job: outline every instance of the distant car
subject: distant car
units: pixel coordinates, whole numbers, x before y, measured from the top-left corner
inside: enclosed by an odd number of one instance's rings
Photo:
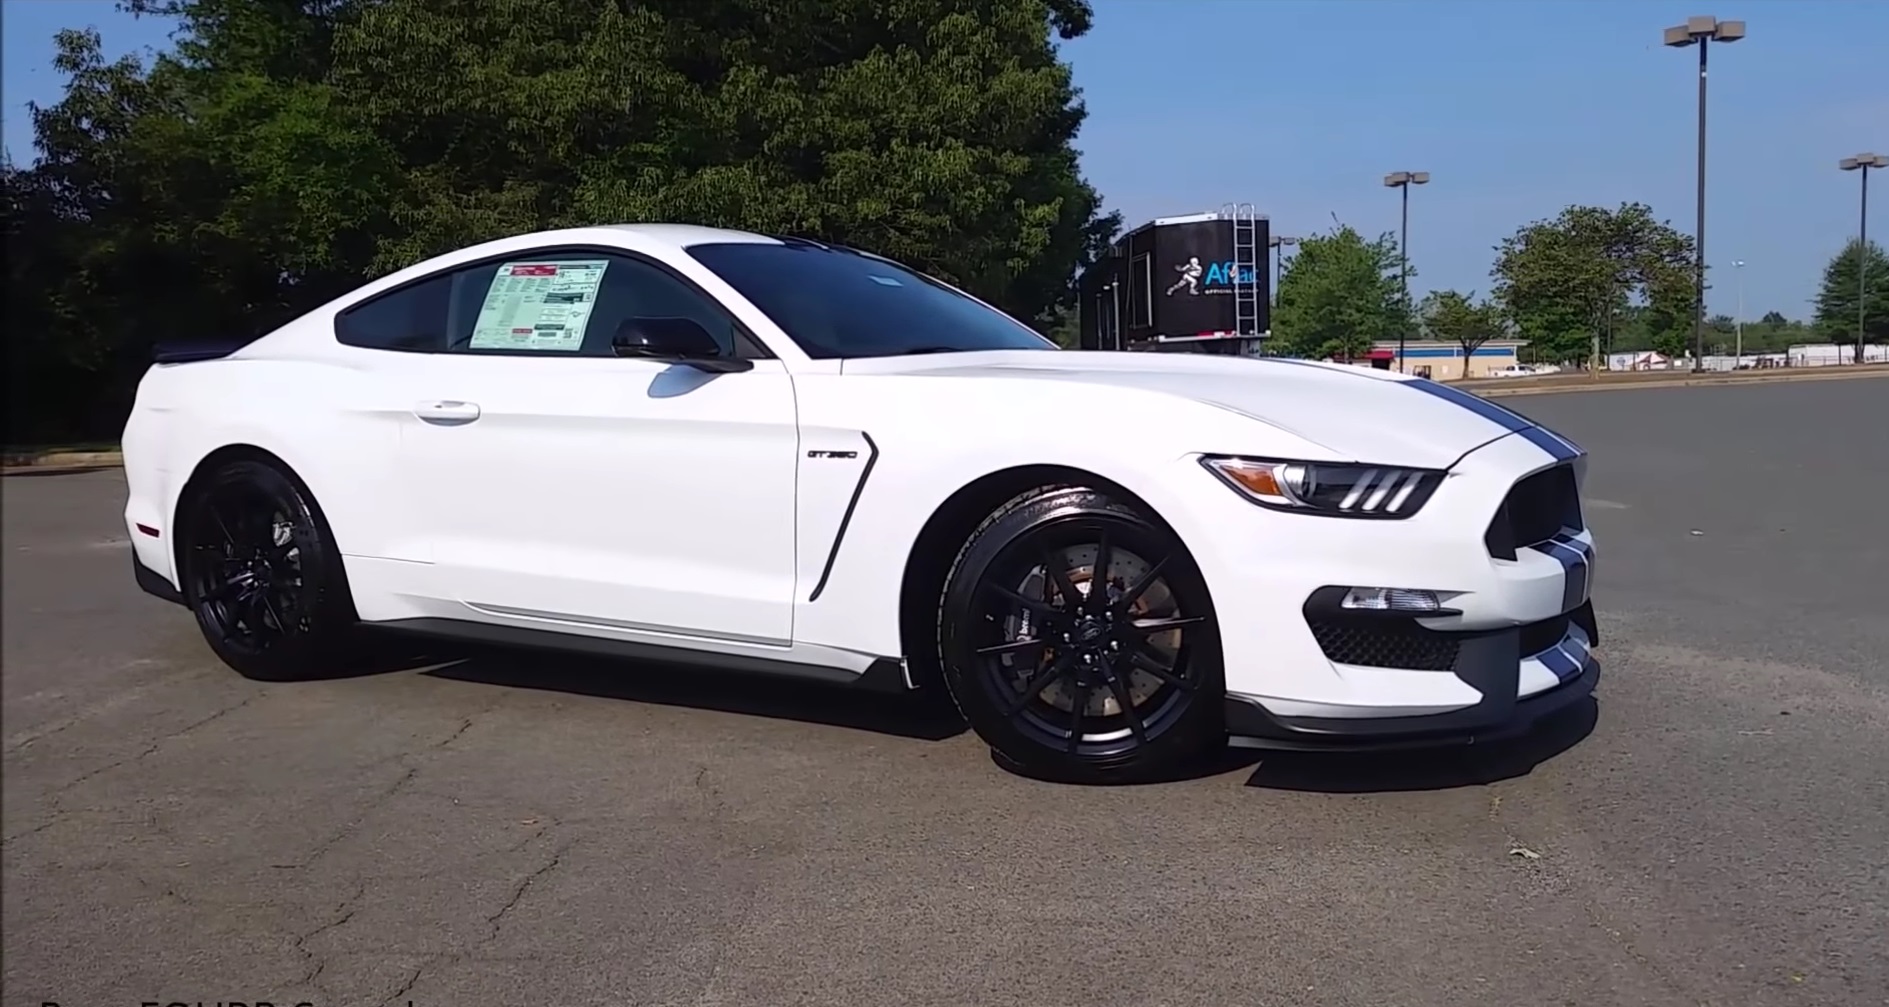
[[[1512,733],[1594,689],[1593,544],[1578,500],[1587,457],[1564,438],[1508,410],[1437,383],[1340,365],[1222,356],[1064,351],[985,302],[883,257],[815,242],[676,225],[632,225],[527,234],[456,251],[387,275],[235,350],[166,350],[143,378],[123,438],[136,578],[146,590],[189,607],[214,653],[243,675],[278,681],[320,674],[347,660],[357,623],[474,640],[596,651],[702,664],[898,690],[942,688],[1003,761],[1021,771],[1066,779],[1141,779],[1178,771],[1227,743],[1318,749],[1431,744]]]

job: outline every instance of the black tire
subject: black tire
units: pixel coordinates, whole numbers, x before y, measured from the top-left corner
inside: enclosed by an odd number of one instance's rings
[[[1003,504],[972,533],[946,577],[939,618],[940,657],[948,690],[965,718],[1004,766],[1027,776],[1073,782],[1138,782],[1175,776],[1225,745],[1221,648],[1207,587],[1194,561],[1173,533],[1130,506],[1094,488],[1064,486],[1039,488]],[[1098,606],[1087,601],[1098,560],[1107,572],[1110,603]]]
[[[293,681],[328,674],[342,658],[356,621],[339,556],[327,524],[312,497],[295,477],[264,461],[244,459],[226,463],[196,478],[179,505],[178,524],[182,530],[180,561],[182,593],[210,647],[222,661],[247,678],[265,681]]]

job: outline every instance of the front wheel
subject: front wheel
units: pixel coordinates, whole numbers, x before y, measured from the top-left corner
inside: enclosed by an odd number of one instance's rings
[[[269,681],[286,681],[319,675],[341,656],[341,644],[355,624],[338,554],[317,506],[295,479],[268,463],[247,459],[226,463],[195,482],[180,505],[182,593],[210,647],[222,661],[246,677]]]
[[[1177,773],[1225,743],[1220,642],[1204,579],[1179,539],[1134,508],[1092,488],[1061,487],[1034,491],[1004,504],[970,537],[947,578],[941,607],[940,648],[947,686],[966,718],[1004,764],[1027,775],[1086,782],[1143,780]]]

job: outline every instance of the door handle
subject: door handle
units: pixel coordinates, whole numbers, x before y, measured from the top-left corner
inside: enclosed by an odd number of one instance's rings
[[[481,414],[480,407],[475,403],[453,400],[431,400],[417,403],[413,409],[414,414],[424,422],[437,425],[462,425],[477,420]]]

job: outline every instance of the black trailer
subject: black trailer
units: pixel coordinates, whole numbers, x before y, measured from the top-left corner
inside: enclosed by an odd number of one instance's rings
[[[1270,239],[1269,219],[1249,204],[1227,204],[1220,211],[1156,219],[1123,235],[1080,279],[1079,334],[1082,349],[1133,350],[1259,355],[1270,332],[1270,278],[1264,262]]]

